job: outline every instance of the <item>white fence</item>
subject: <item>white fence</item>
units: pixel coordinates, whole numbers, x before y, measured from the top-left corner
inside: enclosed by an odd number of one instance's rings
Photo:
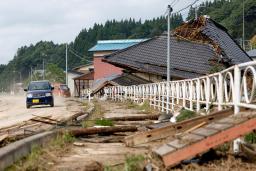
[[[213,105],[218,107],[218,110],[228,107],[234,107],[235,114],[238,113],[241,107],[256,109],[255,94],[256,61],[250,61],[252,62],[243,63],[231,67],[220,72],[198,78],[181,80],[177,81],[163,82],[148,84],[129,86],[114,86],[105,88],[105,94],[110,98],[114,100],[122,100],[129,99],[138,103],[146,101],[144,100],[149,100],[151,106],[164,112],[169,112],[173,111],[175,105],[183,106],[185,108],[198,111],[203,107],[207,110]]]

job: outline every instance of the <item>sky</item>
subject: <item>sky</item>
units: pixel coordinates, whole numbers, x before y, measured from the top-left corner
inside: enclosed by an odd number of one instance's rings
[[[0,0],[0,64],[7,64],[14,56],[18,48],[27,45],[34,44],[39,41],[52,41],[55,43],[68,43],[74,40],[75,38],[83,28],[87,28],[92,27],[96,23],[103,23],[108,20],[114,19],[118,20],[130,18],[142,19],[142,21],[163,15],[166,11],[167,5],[175,1],[173,5],[174,12],[194,2],[196,0]],[[185,16],[188,10],[181,13]],[[198,4],[205,0],[199,0]]]

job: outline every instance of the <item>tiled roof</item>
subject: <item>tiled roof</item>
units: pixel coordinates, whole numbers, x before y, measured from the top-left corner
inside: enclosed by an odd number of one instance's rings
[[[92,93],[96,93],[101,89],[105,87],[103,86],[110,85],[116,85],[127,86],[143,84],[152,83],[152,82],[146,80],[131,74],[125,73],[124,73],[120,75],[112,75],[112,76],[97,80],[93,83]]]
[[[251,60],[249,56],[233,41],[229,34],[228,35],[224,29],[208,18],[207,23],[202,29],[203,34],[207,35],[211,39],[221,47],[222,53],[220,54],[217,53],[212,45],[207,43],[201,43],[178,38],[172,35],[170,39],[171,54],[170,58],[171,68],[170,72],[172,76],[183,78],[191,78],[196,77],[207,74],[213,66],[209,64],[211,59],[217,59],[225,57],[229,59],[233,65],[234,64],[249,61]],[[123,50],[117,52],[112,54],[105,57],[105,61],[106,61],[120,67],[136,70],[141,72],[152,73],[163,76],[166,76],[167,58],[167,34],[162,35],[151,39]]]
[[[102,40],[98,41],[96,45],[90,49],[89,50],[90,52],[103,51],[109,51],[125,49],[126,48],[134,45],[144,41],[148,39],[125,39],[123,40]]]
[[[256,57],[256,49],[255,49],[248,51],[247,54],[252,57]]]

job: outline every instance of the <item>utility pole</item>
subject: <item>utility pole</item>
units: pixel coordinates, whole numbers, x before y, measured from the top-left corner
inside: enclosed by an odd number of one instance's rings
[[[243,1],[243,36],[242,34],[243,39],[242,46],[245,51],[245,13],[244,4],[244,0]]]
[[[172,10],[171,5],[168,5],[168,9],[167,7],[168,13],[168,18],[167,16],[168,21],[167,36],[168,36],[167,39],[167,113],[169,113],[169,109],[170,93],[170,86],[169,84],[171,79],[170,76],[171,78],[170,73],[170,30],[171,32],[170,27],[170,17]]]
[[[198,14],[199,6],[196,6],[195,9],[195,20],[198,19]]]
[[[33,79],[33,71],[31,66],[30,76],[31,82]]]
[[[66,84],[68,87],[68,53],[67,55],[68,51],[68,45],[66,42]]]
[[[45,80],[45,62],[43,58],[43,80]]]

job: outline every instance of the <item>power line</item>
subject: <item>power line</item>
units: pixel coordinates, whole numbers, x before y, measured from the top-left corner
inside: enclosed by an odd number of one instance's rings
[[[70,52],[77,57],[88,62],[93,62],[90,60],[85,59],[86,57],[89,58],[86,56],[79,56],[81,55],[77,54],[78,53],[73,50],[73,49],[69,48]]]
[[[181,13],[179,12],[183,11],[192,6],[200,0],[195,0],[194,2],[185,7],[181,9],[174,13]]]

